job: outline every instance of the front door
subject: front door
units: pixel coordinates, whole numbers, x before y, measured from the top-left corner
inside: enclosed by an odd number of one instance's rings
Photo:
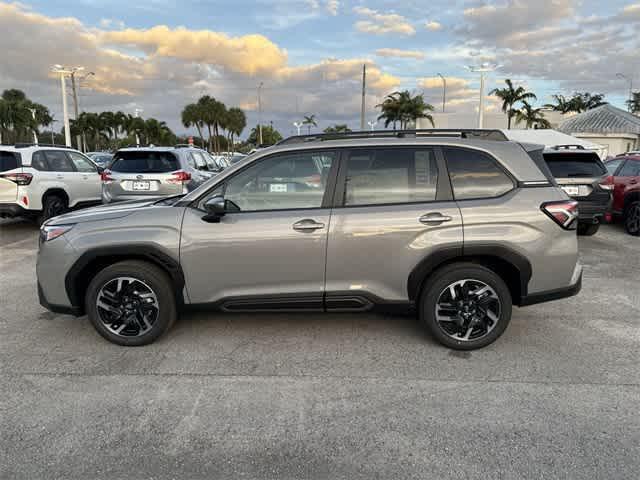
[[[70,151],[67,152],[75,167],[75,172],[68,175],[74,179],[74,195],[79,203],[95,203],[100,201],[101,197],[101,178],[98,172],[96,165],[80,153]]]
[[[181,261],[190,302],[196,304],[214,303],[228,310],[275,310],[298,309],[321,310],[324,290],[327,237],[331,219],[330,199],[337,156],[333,151],[301,151],[303,152],[277,154],[255,161],[242,170],[223,180],[198,200],[197,204],[186,209],[182,230]],[[207,199],[222,193],[233,210],[222,217],[219,223],[209,223],[202,219],[205,215],[203,205]]]
[[[453,200],[444,162],[432,147],[386,147],[354,149],[344,153],[336,188],[336,206],[332,215],[327,254],[326,305],[328,310],[362,310],[377,302],[394,303],[410,303],[409,278],[412,270],[431,254],[439,250],[462,252],[463,232],[460,210]]]

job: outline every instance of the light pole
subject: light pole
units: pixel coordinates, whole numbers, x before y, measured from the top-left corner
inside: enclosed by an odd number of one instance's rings
[[[27,109],[31,112],[33,120],[34,120],[34,125],[35,125],[33,130],[34,144],[37,145],[38,145],[38,137],[36,131],[37,124],[36,126],[35,124],[36,118],[35,112],[36,114],[36,109],[34,108],[29,108]]]
[[[445,113],[446,99],[446,79],[441,73],[437,73],[438,76],[442,79],[443,85],[443,93],[442,108],[442,112]]]
[[[76,121],[78,120],[79,116],[79,110],[80,108],[78,98],[78,94],[80,87],[80,83],[76,84],[76,73],[84,70],[84,67],[76,67],[70,75],[71,79],[72,91],[74,103],[74,113]],[[81,144],[85,143],[82,141],[82,137],[79,133],[76,138],[78,149],[83,149]],[[90,76],[96,74],[93,72],[89,72],[79,80],[83,80]]]
[[[628,111],[632,112],[631,111],[632,107],[631,102],[633,99],[633,77],[628,77],[622,73],[618,73],[617,72],[616,77],[626,80],[629,82],[629,96]]]
[[[301,134],[301,129],[303,125],[303,123],[301,122],[293,122],[293,124],[297,129],[297,135],[300,136]]]
[[[261,93],[263,86],[263,82],[260,82],[259,86],[258,87],[258,111],[259,119],[258,117],[259,139],[259,145],[263,144],[262,118],[262,112]]]
[[[486,62],[478,66],[467,66],[466,68],[470,71],[474,73],[480,73],[480,96],[479,101],[478,124],[478,128],[483,129],[484,106],[484,89],[485,73],[494,72],[500,65],[490,64]]]
[[[370,128],[370,131],[374,132],[373,131],[375,130],[375,126],[376,126],[378,122],[376,121],[369,121],[367,122]]]
[[[134,110],[134,117],[139,119],[140,113],[144,112],[142,111],[144,110],[136,107]],[[138,147],[140,147],[140,141],[139,136],[137,130],[135,131],[136,145]]]
[[[65,142],[66,146],[71,147],[71,139],[69,121],[67,101],[66,90],[66,85],[65,76],[72,74],[75,71],[72,69],[66,68],[60,65],[54,65],[51,69],[52,72],[60,75],[62,95],[63,109],[63,117],[65,137]]]

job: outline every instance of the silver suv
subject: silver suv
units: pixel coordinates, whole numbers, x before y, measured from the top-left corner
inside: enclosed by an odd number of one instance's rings
[[[543,147],[508,142],[500,132],[488,131],[433,131],[358,133],[336,136],[293,137],[272,148],[259,151],[186,195],[100,207],[58,217],[42,226],[37,268],[40,303],[50,310],[87,316],[102,337],[121,345],[145,345],[164,335],[184,308],[209,307],[228,312],[322,311],[358,312],[376,309],[417,313],[423,325],[440,343],[455,349],[473,349],[489,345],[501,335],[511,319],[512,305],[523,306],[572,296],[581,288],[582,268],[578,261],[576,204],[554,182],[541,154]]]
[[[185,146],[175,147],[141,147],[125,148],[116,152],[108,168],[102,175],[102,203],[110,203],[118,201],[139,199],[141,197],[159,197],[178,194],[183,194],[195,189],[215,174],[221,171],[222,167],[211,159],[210,155],[205,151],[197,148]]]

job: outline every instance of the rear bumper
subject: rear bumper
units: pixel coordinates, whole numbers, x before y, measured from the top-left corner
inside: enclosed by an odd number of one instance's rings
[[[34,213],[33,211],[26,209],[20,205],[15,203],[0,203],[0,217],[7,218],[11,218],[21,216],[26,216]]]
[[[581,291],[582,285],[582,277],[583,275],[582,266],[578,264],[574,273],[571,284],[570,286],[557,289],[538,292],[522,297],[519,306],[527,306],[566,298],[577,295]]]
[[[604,202],[598,202],[578,201],[578,221],[581,223],[600,223],[606,213],[610,210],[611,204],[611,200]]]

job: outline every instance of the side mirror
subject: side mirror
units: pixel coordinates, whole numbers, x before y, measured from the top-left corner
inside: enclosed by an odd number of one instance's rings
[[[222,195],[217,195],[210,198],[204,203],[204,207],[207,213],[202,219],[207,222],[212,223],[219,223],[221,218],[226,214],[226,201]]]

